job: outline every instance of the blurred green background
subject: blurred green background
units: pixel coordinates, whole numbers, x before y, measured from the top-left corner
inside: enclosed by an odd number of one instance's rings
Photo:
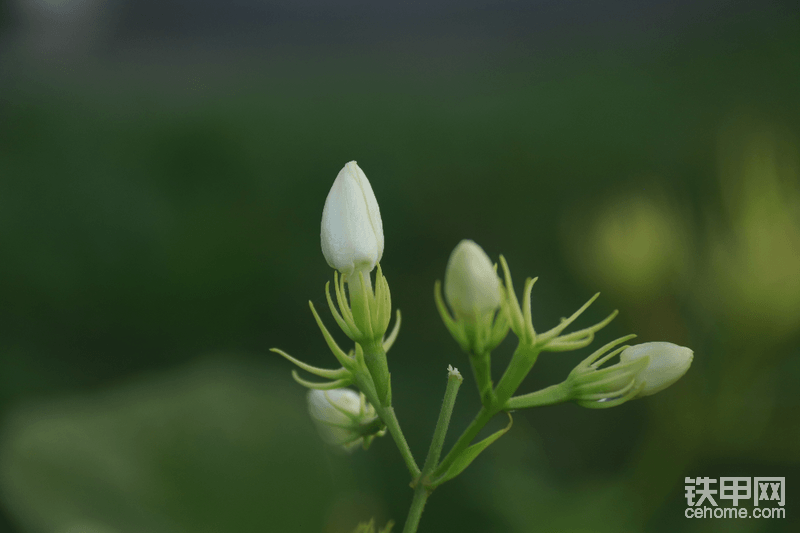
[[[443,393],[448,363],[466,370],[467,362],[438,319],[431,293],[453,247],[462,238],[475,239],[495,259],[503,252],[520,287],[525,276],[540,276],[533,297],[534,325],[546,330],[599,290],[603,295],[577,324],[585,327],[619,307],[621,315],[581,353],[545,354],[521,391],[528,392],[559,381],[594,348],[628,332],[693,348],[694,366],[680,382],[656,396],[600,412],[567,405],[517,413],[513,428],[458,478],[435,491],[422,518],[421,531],[532,532],[791,531],[800,509],[794,488],[800,474],[800,9],[778,2],[507,2],[438,0],[424,5],[377,5],[360,1],[120,2],[4,0],[0,13],[0,531],[74,533],[273,531],[345,533],[367,518],[403,522],[412,496],[406,471],[389,437],[347,457],[322,445],[305,411],[305,391],[290,378],[290,364],[266,350],[275,345],[314,365],[334,366],[307,306],[308,299],[324,310],[324,284],[333,276],[319,249],[319,225],[326,194],[342,165],[355,158],[369,177],[381,207],[386,243],[382,265],[404,319],[401,334],[390,355],[395,409],[418,461],[424,457]],[[687,520],[683,477],[786,476],[786,520]],[[469,375],[456,405],[447,447],[467,424],[480,404]],[[498,377],[514,346],[508,339],[493,356]]]

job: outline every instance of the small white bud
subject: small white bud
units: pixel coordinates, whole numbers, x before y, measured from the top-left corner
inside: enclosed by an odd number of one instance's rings
[[[496,310],[500,304],[500,281],[489,258],[480,246],[471,240],[462,240],[454,249],[449,259],[444,280],[444,293],[446,299],[457,319],[465,319],[473,322]]]
[[[373,407],[367,403],[363,396],[353,390],[345,388],[327,390],[310,390],[308,394],[308,405],[311,416],[315,422],[321,437],[326,442],[333,445],[340,445],[348,450],[353,449],[361,444],[364,433],[362,429],[375,420],[376,416]]]
[[[649,364],[636,375],[636,387],[645,382],[643,390],[639,393],[638,397],[647,396],[663,390],[678,380],[688,371],[693,359],[693,353],[691,349],[666,342],[651,342],[628,347],[620,355],[621,363],[631,362],[644,357],[649,357]]]
[[[354,160],[345,165],[336,178],[327,197],[323,210],[321,228],[321,245],[323,253],[329,265],[348,277],[358,271],[370,273],[382,257],[384,246],[384,237],[379,207],[368,179]]]

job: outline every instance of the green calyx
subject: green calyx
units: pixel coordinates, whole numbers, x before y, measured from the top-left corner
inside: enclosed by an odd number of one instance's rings
[[[378,265],[374,291],[368,274],[358,272],[358,284],[354,278],[348,285],[350,299],[346,297],[345,277],[334,272],[335,303],[331,296],[330,281],[326,285],[326,298],[332,315],[342,331],[354,342],[354,348],[346,352],[339,346],[325,325],[311,301],[309,306],[316,322],[331,352],[341,365],[339,369],[324,369],[307,364],[276,348],[271,349],[305,371],[329,381],[321,382],[309,381],[300,377],[296,370],[291,373],[299,384],[310,389],[330,390],[354,384],[369,395],[371,402],[385,406],[391,405],[391,388],[386,353],[393,345],[398,335],[401,322],[401,315],[398,309],[393,330],[386,336],[391,314],[391,298],[387,281]]]
[[[435,285],[434,296],[439,313],[445,325],[464,352],[468,354],[472,370],[475,377],[482,403],[487,406],[495,404],[495,398],[491,373],[491,353],[506,337],[510,328],[506,314],[502,310],[487,312],[482,314],[476,309],[474,313],[465,316],[451,315],[443,299],[441,282],[437,281]]]
[[[363,344],[371,344],[377,342],[382,342],[391,318],[391,295],[388,283],[382,272],[381,266],[378,264],[375,280],[375,289],[373,290],[370,276],[368,272],[358,271],[347,279],[344,275],[340,276],[338,272],[334,271],[334,284],[338,311],[330,297],[329,285],[326,285],[326,293],[330,309],[342,331],[354,341]],[[345,282],[349,293],[349,302],[345,295]]]
[[[626,349],[627,345],[622,346],[606,354],[609,350],[635,337],[635,335],[630,335],[611,342],[597,350],[574,368],[564,382],[535,392],[510,398],[506,403],[506,409],[515,409],[537,407],[570,401],[574,401],[582,407],[600,409],[618,406],[637,396],[644,385],[637,384],[636,379],[640,372],[647,367],[649,361],[647,357],[630,362],[621,362],[601,369],[603,364]]]
[[[562,336],[563,331],[571,324],[599,297],[599,292],[591,298],[580,308],[568,318],[563,318],[557,326],[543,333],[537,334],[532,324],[531,307],[531,295],[533,286],[539,278],[527,278],[523,293],[523,305],[521,306],[516,296],[509,268],[505,259],[501,254],[500,259],[504,275],[504,285],[502,293],[502,304],[504,312],[508,315],[512,329],[519,339],[520,343],[540,351],[572,351],[589,345],[594,338],[594,334],[613,320],[619,312],[616,310],[603,320],[595,325]]]
[[[465,317],[451,315],[444,301],[441,281],[436,281],[434,289],[434,296],[437,308],[442,319],[449,332],[464,351],[470,354],[481,354],[490,352],[503,341],[509,330],[509,323],[506,315],[502,311],[494,312],[494,311],[481,314],[476,311],[474,315]]]
[[[568,318],[563,318],[558,325],[542,333],[537,333],[532,322],[532,289],[538,278],[526,278],[521,302],[517,297],[507,261],[501,254],[500,263],[504,275],[500,290],[501,310],[491,313],[451,314],[445,304],[440,283],[436,282],[434,295],[438,311],[446,327],[464,351],[468,353],[483,405],[492,412],[551,404],[574,400],[587,407],[611,407],[629,399],[628,395],[639,391],[632,383],[633,378],[642,367],[642,363],[618,365],[613,370],[597,369],[606,359],[591,367],[604,352],[594,354],[596,359],[577,366],[566,382],[529,394],[513,397],[543,351],[558,352],[575,350],[589,345],[594,339],[595,333],[607,325],[617,314],[617,310],[595,325],[569,333],[563,333],[597,298],[597,293]],[[500,344],[510,329],[518,337],[519,343],[506,370],[496,388],[492,384],[490,366],[490,352]]]

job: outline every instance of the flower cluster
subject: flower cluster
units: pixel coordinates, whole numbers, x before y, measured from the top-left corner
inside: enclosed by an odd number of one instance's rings
[[[334,270],[332,291],[329,281],[325,287],[326,300],[334,321],[353,344],[343,350],[331,335],[311,301],[309,307],[330,351],[341,366],[332,370],[306,364],[277,348],[271,349],[303,370],[325,381],[308,381],[293,370],[293,378],[308,389],[308,409],[324,442],[349,450],[369,447],[375,437],[390,433],[410,473],[415,494],[404,531],[414,533],[427,498],[436,487],[460,474],[479,454],[511,428],[513,410],[573,401],[586,408],[608,408],[664,390],[687,372],[693,360],[692,350],[665,342],[652,342],[631,346],[623,344],[635,336],[629,335],[608,343],[575,366],[564,381],[534,392],[517,395],[518,390],[543,352],[567,352],[586,347],[616,315],[616,311],[594,325],[571,332],[566,331],[598,297],[596,293],[582,307],[547,331],[537,332],[532,321],[532,290],[537,278],[527,278],[518,300],[506,258],[498,256],[502,277],[498,275],[498,267],[478,244],[471,240],[461,240],[449,257],[443,283],[435,282],[434,298],[445,327],[468,357],[482,405],[476,417],[440,462],[440,457],[455,401],[463,376],[450,364],[446,391],[428,454],[422,469],[416,463],[392,407],[392,384],[386,355],[398,336],[400,321],[399,309],[392,331],[387,335],[392,315],[392,302],[389,284],[380,265],[384,249],[383,227],[379,207],[368,178],[354,160],[340,170],[324,204],[321,227],[321,247],[326,260]],[[503,374],[496,384],[492,377],[491,354],[512,332],[518,344]],[[508,426],[477,442],[473,442],[491,418],[504,411],[510,417]]]

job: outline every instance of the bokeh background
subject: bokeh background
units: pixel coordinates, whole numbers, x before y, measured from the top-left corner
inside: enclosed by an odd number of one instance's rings
[[[390,438],[379,439],[368,452],[341,455],[322,445],[305,411],[305,391],[290,379],[290,364],[267,351],[273,345],[320,367],[334,362],[308,310],[308,299],[324,310],[324,284],[333,276],[319,248],[319,222],[327,191],[343,164],[355,158],[368,175],[381,207],[387,244],[382,264],[405,320],[390,358],[397,414],[418,460],[424,457],[444,389],[446,366],[469,366],[437,317],[431,293],[453,247],[462,238],[474,238],[494,258],[504,253],[518,282],[537,275],[533,323],[546,330],[599,290],[603,294],[576,326],[588,326],[618,307],[620,314],[593,346],[635,331],[641,341],[666,340],[695,349],[694,366],[681,382],[654,397],[599,412],[570,404],[516,414],[514,427],[458,478],[435,492],[423,516],[421,531],[550,532],[791,531],[800,510],[800,246],[800,10],[795,3],[771,1],[547,1],[435,0],[401,3],[307,0],[0,0],[0,530],[30,533],[237,532],[350,532],[360,520],[403,521],[412,497],[406,471]],[[684,476],[787,476],[786,520],[689,520],[684,517]],[[579,353],[545,354],[523,387],[526,392],[560,381],[591,349]],[[471,375],[458,398],[448,446],[479,408]],[[493,355],[498,376],[514,347],[509,339]]]

